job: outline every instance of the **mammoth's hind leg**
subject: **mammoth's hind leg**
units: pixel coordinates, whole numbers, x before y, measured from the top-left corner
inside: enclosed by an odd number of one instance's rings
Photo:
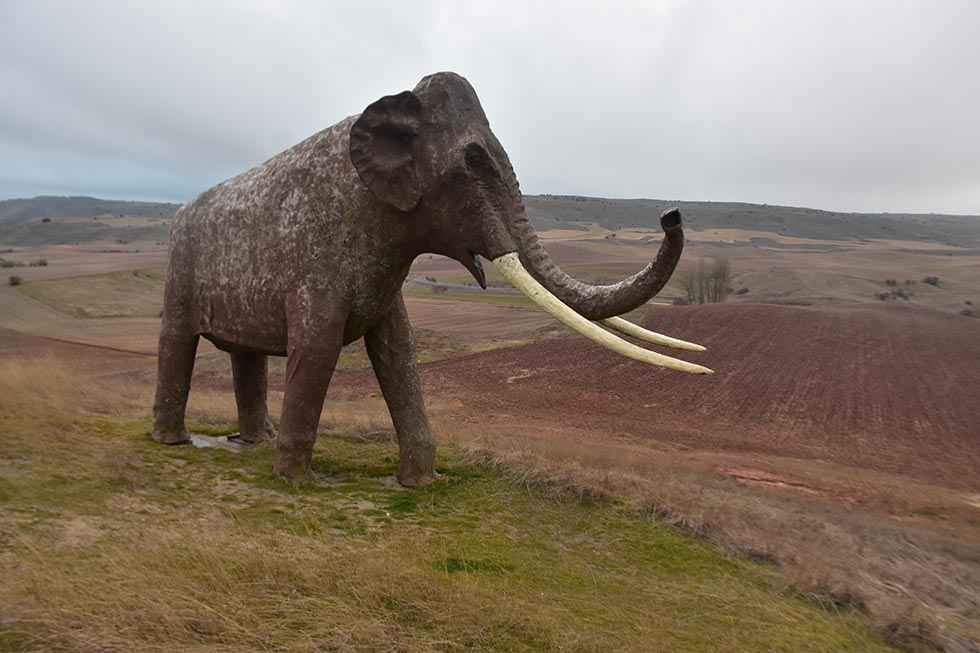
[[[268,414],[267,403],[267,355],[251,352],[232,352],[231,357],[234,388],[238,414],[239,434],[231,439],[249,444],[274,437],[274,428]]]
[[[195,334],[189,334],[166,328],[166,320],[159,339],[157,387],[154,405],[154,424],[152,434],[153,439],[164,444],[181,444],[190,441],[184,427],[184,418],[199,336]]]
[[[385,318],[373,329],[365,335],[365,344],[395,427],[400,451],[397,479],[402,485],[412,487],[431,482],[434,477],[435,442],[425,410],[420,381],[416,365],[416,352],[414,340],[403,300],[400,294]]]

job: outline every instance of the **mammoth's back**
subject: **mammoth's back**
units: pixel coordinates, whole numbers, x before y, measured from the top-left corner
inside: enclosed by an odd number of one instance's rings
[[[359,183],[348,153],[349,131],[354,116],[316,134],[258,166],[209,189],[179,211],[172,228],[170,280],[193,292],[193,305],[202,312],[203,332],[224,315],[254,315],[281,311],[282,296],[311,274],[311,265],[331,260],[331,252],[320,250],[341,245],[354,188]]]

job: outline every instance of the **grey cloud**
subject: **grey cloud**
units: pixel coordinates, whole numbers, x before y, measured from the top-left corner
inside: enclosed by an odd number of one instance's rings
[[[424,73],[455,69],[474,82],[501,143],[509,150],[525,191],[632,197],[757,201],[849,210],[905,210],[980,213],[980,74],[980,42],[973,33],[980,22],[980,5],[970,0],[935,2],[648,2],[633,4],[454,3],[325,3],[252,0],[224,6],[206,3],[0,2],[0,197],[50,192],[183,200],[355,112],[382,95],[412,87]]]

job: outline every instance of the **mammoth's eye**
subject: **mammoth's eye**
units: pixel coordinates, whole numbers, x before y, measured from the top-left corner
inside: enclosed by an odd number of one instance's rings
[[[466,166],[473,173],[479,175],[486,175],[488,174],[499,177],[500,175],[498,167],[482,144],[475,142],[471,142],[464,147],[464,158]]]

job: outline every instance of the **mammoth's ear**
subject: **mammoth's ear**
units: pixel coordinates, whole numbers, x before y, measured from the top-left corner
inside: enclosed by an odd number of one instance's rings
[[[362,181],[379,198],[403,211],[410,211],[419,203],[422,191],[416,156],[422,115],[422,103],[412,91],[405,91],[396,95],[386,96],[368,106],[355,122],[350,131],[350,153],[351,159]]]

